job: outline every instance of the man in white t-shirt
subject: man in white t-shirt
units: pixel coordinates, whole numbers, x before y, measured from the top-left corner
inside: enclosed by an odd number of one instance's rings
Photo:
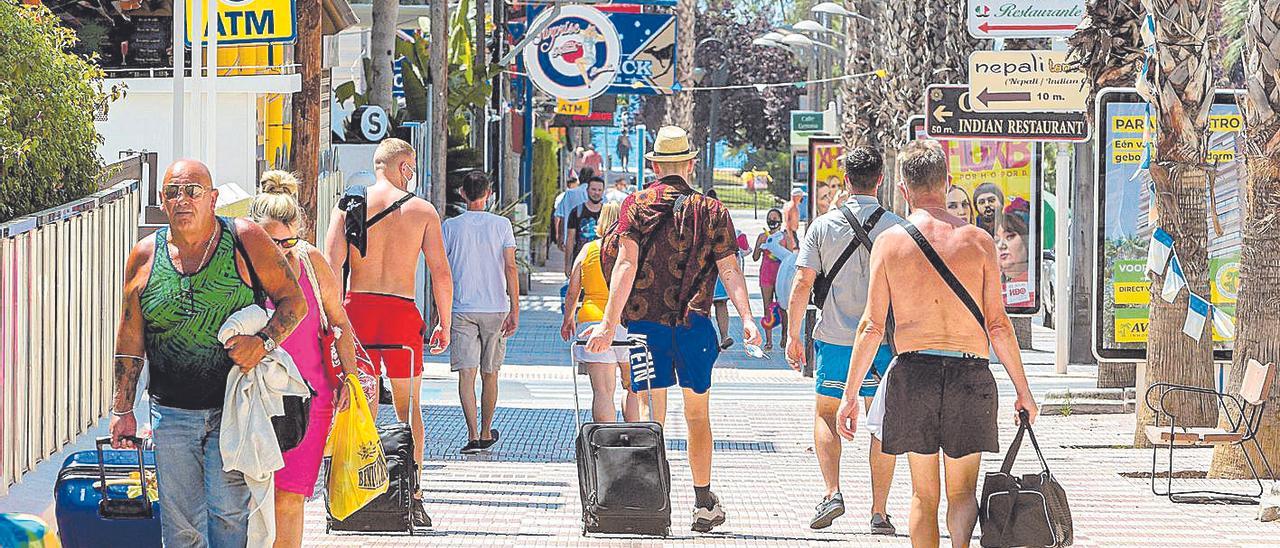
[[[515,254],[516,245],[511,221],[506,218],[486,211],[486,203],[491,193],[489,178],[481,171],[474,171],[464,178],[462,192],[468,203],[468,211],[443,223],[442,230],[446,254],[454,276],[454,284],[450,356],[451,370],[458,373],[458,389],[470,441],[459,451],[464,454],[476,453],[487,449],[497,442],[499,434],[492,426],[497,400],[498,374],[505,355],[505,342],[518,328],[519,308],[519,285]],[[480,415],[478,426],[475,387],[477,372],[482,380]]]

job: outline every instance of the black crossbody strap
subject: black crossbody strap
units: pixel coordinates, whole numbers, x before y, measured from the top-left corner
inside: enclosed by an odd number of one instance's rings
[[[985,319],[980,308],[966,289],[914,224],[906,221],[903,226],[912,237],[938,273],[957,296],[971,312],[984,331],[986,330]]]
[[[365,228],[366,230],[384,218],[391,213],[397,210],[415,196],[412,192],[407,194],[391,204],[389,206],[372,217],[365,223]]]

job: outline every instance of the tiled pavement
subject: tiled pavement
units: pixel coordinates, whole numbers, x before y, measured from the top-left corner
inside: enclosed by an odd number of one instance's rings
[[[512,383],[531,383],[546,405],[531,408],[523,397],[500,410],[494,426],[503,432],[502,441],[488,454],[465,458],[455,452],[466,436],[456,407],[433,402],[427,405],[428,456],[422,477],[435,527],[424,540],[445,545],[557,546],[606,545],[678,546],[693,543],[712,545],[824,546],[836,543],[851,545],[908,545],[907,537],[880,538],[867,533],[865,512],[869,505],[865,433],[845,445],[843,489],[850,512],[825,532],[810,532],[806,523],[821,492],[821,481],[810,441],[811,407],[807,381],[718,381],[713,393],[713,425],[716,435],[713,488],[723,500],[730,519],[718,534],[698,536],[686,530],[692,499],[678,398],[674,398],[667,433],[673,480],[674,536],[666,540],[580,536],[580,505],[572,454],[573,424],[569,371],[548,374],[543,368],[510,367],[504,373]],[[1176,505],[1150,494],[1148,480],[1122,477],[1120,473],[1149,470],[1150,452],[1126,447],[1132,432],[1132,415],[1043,416],[1036,426],[1049,465],[1069,493],[1075,520],[1077,546],[1217,546],[1272,545],[1280,532],[1280,524],[1262,524],[1251,519],[1257,507]],[[315,500],[307,508],[308,546],[393,546],[420,542],[404,536],[353,536],[323,533],[323,503]],[[889,510],[905,534],[909,501],[909,478],[905,461],[898,464]],[[1204,470],[1210,453],[1189,449],[1179,462],[1178,470]],[[1035,472],[1035,457],[1028,444],[1020,454],[1015,471]],[[1002,454],[984,455],[983,471],[996,470]],[[1245,482],[1186,480],[1238,489],[1246,488]],[[772,398],[739,398],[743,392],[772,392]],[[1002,425],[1002,440],[1007,443],[1013,432],[1011,420]],[[546,393],[542,383],[559,384],[558,394]],[[1005,400],[1001,409],[1011,409],[1011,401]]]

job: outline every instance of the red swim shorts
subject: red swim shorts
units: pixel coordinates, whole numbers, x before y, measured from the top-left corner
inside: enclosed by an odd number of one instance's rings
[[[343,304],[358,339],[365,347],[378,370],[384,370],[389,378],[396,379],[418,377],[422,374],[425,325],[414,301],[404,297],[375,293],[349,292]],[[377,348],[379,346],[406,347],[410,350]]]

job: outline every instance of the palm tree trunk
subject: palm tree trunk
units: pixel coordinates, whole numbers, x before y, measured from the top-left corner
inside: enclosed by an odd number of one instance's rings
[[[678,0],[675,9],[677,21],[677,34],[684,43],[678,48],[676,64],[681,86],[687,88],[694,86],[693,75],[695,65],[694,52],[696,44],[696,36],[695,29],[697,6],[696,0]],[[675,125],[690,131],[692,130],[694,100],[693,91],[676,91],[670,98],[664,124]]]
[[[372,0],[372,21],[370,41],[370,53],[371,73],[367,96],[370,104],[382,107],[388,114],[392,114],[394,104],[392,95],[393,77],[393,60],[395,41],[396,21],[398,16],[399,0]]]
[[[1237,336],[1234,347],[1233,362],[1226,390],[1230,394],[1239,390],[1247,361],[1254,358],[1263,363],[1280,360],[1280,316],[1277,299],[1280,294],[1280,94],[1280,70],[1277,65],[1280,48],[1280,0],[1259,0],[1251,3],[1245,30],[1244,55],[1247,78],[1247,93],[1241,106],[1245,122],[1242,151],[1246,161],[1247,175],[1244,207],[1242,254],[1240,264],[1240,288],[1237,301]],[[1275,410],[1280,408],[1280,390],[1273,384],[1258,436],[1267,459],[1274,465],[1280,465],[1280,417]],[[1251,477],[1242,452],[1235,447],[1225,445],[1215,448],[1210,473],[1211,477]],[[1219,426],[1230,427],[1225,416],[1219,419]],[[1250,450],[1257,464],[1256,451]]]
[[[1209,110],[1213,100],[1210,52],[1207,42],[1210,3],[1193,0],[1144,0],[1144,5],[1156,20],[1156,52],[1148,73],[1148,87],[1156,119],[1155,147],[1150,171],[1156,187],[1160,226],[1174,236],[1174,249],[1186,276],[1187,290],[1203,296],[1209,295],[1206,210],[1207,173],[1203,166]],[[1182,333],[1187,312],[1188,291],[1181,291],[1172,305],[1155,296],[1151,300],[1145,383],[1164,382],[1202,387],[1213,387],[1212,344],[1209,321],[1201,331],[1199,341]],[[1217,404],[1211,397],[1170,397],[1165,401],[1182,425],[1199,426],[1215,424],[1217,419]],[[1138,405],[1135,445],[1146,445],[1145,428],[1154,418],[1145,405]],[[1166,278],[1156,275],[1150,293],[1159,296]],[[1144,394],[1147,386],[1138,386],[1138,394]]]

